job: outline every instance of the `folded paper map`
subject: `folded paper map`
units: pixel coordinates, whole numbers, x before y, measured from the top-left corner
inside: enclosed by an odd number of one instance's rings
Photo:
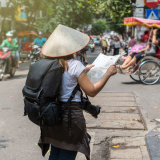
[[[116,64],[116,63],[120,57],[120,55],[114,56],[107,56],[101,53],[99,55],[92,64],[95,65],[87,74],[92,82],[92,83],[96,83],[97,82],[103,77],[107,70],[110,66]]]

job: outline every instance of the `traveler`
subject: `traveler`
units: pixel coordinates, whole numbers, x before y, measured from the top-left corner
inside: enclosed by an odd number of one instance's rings
[[[85,68],[83,64],[79,61],[74,59],[74,55],[77,51],[82,49],[88,44],[90,40],[88,36],[78,31],[62,25],[58,25],[43,47],[42,52],[45,57],[51,59],[58,59],[63,68],[62,83],[60,93],[60,98],[62,110],[70,97],[72,92],[78,83],[84,92],[89,96],[93,97],[97,95],[101,90],[107,82],[110,77],[117,73],[116,66],[112,66],[108,69],[103,78],[96,83],[92,84],[86,73],[93,67],[93,65],[89,65]],[[68,109],[64,111],[63,116],[62,122],[53,126],[45,127],[41,127],[41,135],[39,143],[38,143],[42,150],[43,157],[47,152],[51,144],[51,150],[49,160],[75,160],[77,152],[81,152],[86,156],[88,160],[90,160],[90,149],[89,144],[90,136],[87,134],[85,120],[83,114],[81,100],[81,93],[78,91],[72,101],[70,106],[71,110],[71,138],[68,132],[68,113],[69,113]]]

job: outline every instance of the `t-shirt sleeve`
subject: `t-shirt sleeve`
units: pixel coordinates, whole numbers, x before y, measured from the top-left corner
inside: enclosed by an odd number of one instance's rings
[[[4,40],[0,46],[0,47],[4,47],[6,45],[6,41]]]
[[[75,63],[75,65],[73,74],[77,79],[83,71],[84,71],[85,67],[80,61],[76,60]]]
[[[37,43],[37,37],[34,41],[34,43]]]

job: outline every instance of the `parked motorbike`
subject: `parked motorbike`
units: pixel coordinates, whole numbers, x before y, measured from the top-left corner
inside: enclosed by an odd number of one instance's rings
[[[12,49],[14,48],[4,47],[0,47],[0,81],[3,80],[5,74],[10,74],[11,77],[13,77],[15,73],[16,70],[14,70],[16,69],[12,70],[12,61],[11,57],[12,53],[10,51],[14,50]]]
[[[29,67],[37,61],[41,59],[41,55],[40,57],[41,52],[41,48],[37,45],[33,45],[32,48],[32,50],[30,52],[30,58],[29,63]]]

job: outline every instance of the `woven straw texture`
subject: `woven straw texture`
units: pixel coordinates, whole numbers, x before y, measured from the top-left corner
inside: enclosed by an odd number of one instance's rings
[[[78,31],[60,24],[59,24],[55,30],[53,32],[44,45],[42,49],[43,56],[44,55],[50,57],[57,57],[66,56],[75,53],[83,48],[88,44],[90,40],[89,36]]]

